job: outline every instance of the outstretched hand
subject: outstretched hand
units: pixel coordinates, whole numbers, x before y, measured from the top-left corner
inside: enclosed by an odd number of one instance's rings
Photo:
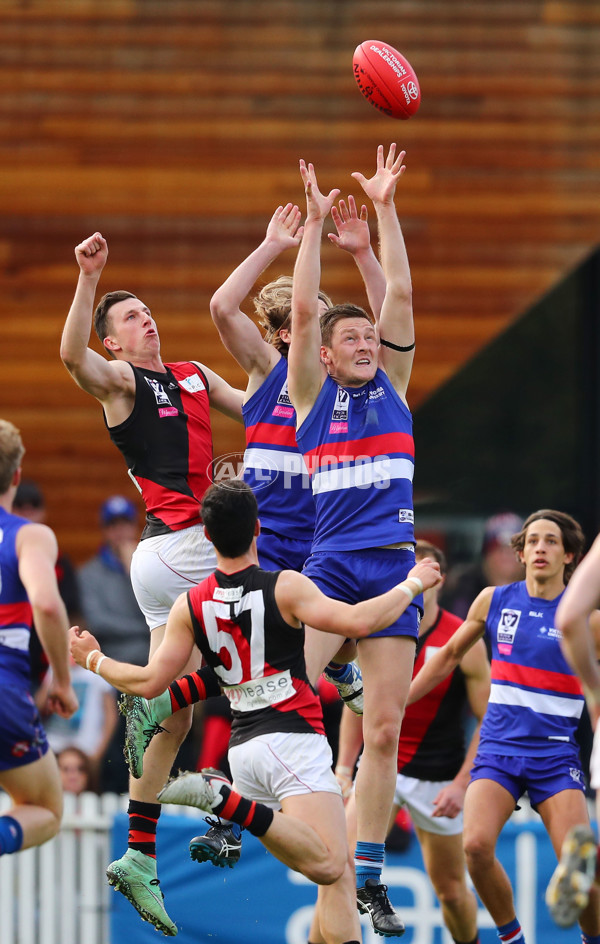
[[[350,175],[357,180],[368,197],[376,204],[392,204],[397,182],[405,170],[404,160],[406,152],[402,150],[396,158],[396,144],[392,143],[385,159],[383,146],[379,145],[377,151],[377,166],[376,173],[368,180],[361,172],[354,172]]]
[[[340,192],[339,188],[331,190],[328,195],[322,194],[319,189],[313,164],[311,162],[307,165],[302,158],[300,161],[300,171],[304,186],[307,200],[307,220],[324,220],[331,210],[334,203]]]
[[[370,247],[371,241],[366,204],[361,206],[360,215],[358,213],[355,198],[350,194],[347,202],[342,198],[339,202],[339,208],[332,204],[331,216],[337,230],[337,234],[329,233],[328,238],[335,245],[353,255]]]
[[[290,202],[284,206],[279,206],[274,213],[268,225],[266,233],[266,239],[275,246],[278,252],[282,252],[286,249],[298,246],[301,241],[304,227],[300,226],[301,214],[299,207]]]
[[[99,276],[106,263],[108,255],[108,247],[106,239],[98,231],[75,247],[75,254],[77,262],[82,273],[89,276],[97,275]]]

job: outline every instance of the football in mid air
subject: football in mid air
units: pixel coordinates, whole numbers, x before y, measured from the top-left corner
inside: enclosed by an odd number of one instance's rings
[[[407,119],[413,116],[419,108],[421,97],[419,83],[413,68],[404,56],[388,44],[378,41],[365,41],[357,46],[353,58],[353,70],[355,79],[361,92],[373,106],[388,116],[399,119]]]

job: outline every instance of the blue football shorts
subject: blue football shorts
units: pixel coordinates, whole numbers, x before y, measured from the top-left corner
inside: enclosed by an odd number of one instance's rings
[[[257,539],[257,550],[260,567],[267,571],[286,570],[293,570],[301,572],[310,553],[312,539],[304,540],[287,536],[266,529],[261,531]]]
[[[516,803],[526,791],[532,805],[537,806],[545,800],[565,790],[573,789],[585,791],[585,780],[578,753],[571,745],[566,745],[566,749],[560,753],[536,757],[477,753],[471,772],[471,782],[481,779],[489,779],[503,786],[514,798]]]
[[[414,550],[404,549],[369,548],[358,550],[335,552],[314,552],[308,559],[303,571],[327,596],[351,604],[363,601],[382,594],[404,580],[410,570],[415,564]],[[423,605],[422,595],[418,595],[394,623],[388,627],[372,634],[370,638],[389,636],[408,636],[416,639]]]
[[[2,696],[0,700],[0,770],[8,770],[29,764],[45,755],[49,747],[40,716],[29,691],[20,686],[2,685]]]

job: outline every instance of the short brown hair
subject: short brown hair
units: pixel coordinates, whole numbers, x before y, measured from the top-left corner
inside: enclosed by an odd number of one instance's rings
[[[331,346],[332,335],[335,325],[340,321],[344,319],[357,318],[364,318],[372,325],[374,324],[366,311],[360,307],[349,303],[345,303],[333,306],[321,316],[320,322],[321,326],[322,344],[327,347]]]
[[[293,280],[288,276],[280,276],[275,280],[265,285],[254,299],[255,312],[258,317],[258,323],[266,330],[264,340],[274,346],[282,356],[287,357],[289,345],[281,339],[279,332],[284,327],[288,328],[291,312],[291,307]],[[319,291],[318,297],[330,308],[332,304],[331,300],[324,292]]]
[[[422,558],[433,558],[439,565],[441,573],[443,577],[447,572],[447,560],[442,550],[432,543],[422,540],[417,540],[415,548],[415,555]]]
[[[9,421],[0,418],[0,494],[5,494],[10,487],[14,475],[21,463],[25,450],[19,430]]]
[[[110,334],[109,325],[109,310],[115,304],[127,298],[133,298],[137,297],[133,293],[123,290],[118,290],[107,293],[102,297],[95,310],[94,317],[94,327],[97,335],[104,347],[104,339]]]
[[[579,523],[572,517],[565,513],[550,509],[542,509],[532,514],[526,519],[520,532],[514,535],[510,544],[517,553],[521,553],[524,548],[527,530],[531,524],[538,520],[546,519],[556,523],[560,530],[565,553],[573,553],[573,561],[565,566],[564,581],[567,584],[582,556],[585,544],[585,537]]]

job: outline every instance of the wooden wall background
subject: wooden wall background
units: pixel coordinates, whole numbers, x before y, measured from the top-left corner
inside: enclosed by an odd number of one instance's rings
[[[600,6],[593,0],[201,0],[4,0],[0,6],[0,294],[2,415],[21,427],[27,447],[25,473],[41,483],[61,546],[79,562],[93,552],[98,542],[97,507],[109,493],[134,494],[123,463],[105,433],[98,404],[77,389],[58,360],[59,338],[76,280],[75,244],[98,228],[109,238],[110,257],[100,289],[128,288],[148,302],[159,322],[165,359],[196,357],[241,385],[244,378],[219,343],[207,310],[212,291],[259,241],[277,204],[303,200],[298,158],[314,161],[323,187],[351,188],[350,171],[373,169],[376,144],[395,140],[407,150],[408,170],[397,191],[397,201],[412,264],[418,344],[411,394],[413,408],[583,257],[597,241],[600,228]],[[418,71],[423,98],[419,114],[407,123],[380,116],[359,94],[351,73],[354,46],[368,38],[382,39],[402,50]],[[324,248],[323,285],[336,301],[365,299],[351,260],[327,243]],[[216,419],[215,453],[242,448],[241,427]],[[265,275],[265,279],[293,269],[292,253]]]

